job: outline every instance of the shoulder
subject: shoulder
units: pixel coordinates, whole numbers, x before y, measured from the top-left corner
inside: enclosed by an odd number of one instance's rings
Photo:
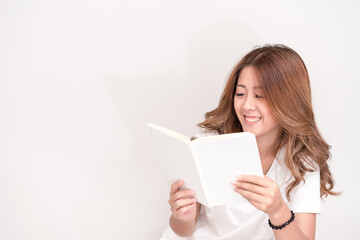
[[[316,173],[318,176],[320,173],[319,169],[320,169],[319,165],[316,162],[309,158],[308,158],[302,161],[305,167],[311,171],[306,171],[304,178],[308,176],[309,175],[314,175],[310,173]],[[286,149],[287,148],[283,147],[277,153],[275,158],[277,162],[281,167],[283,169],[286,171],[290,172],[285,162]]]

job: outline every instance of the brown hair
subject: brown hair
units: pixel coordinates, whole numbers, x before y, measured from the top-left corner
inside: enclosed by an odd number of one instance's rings
[[[316,125],[312,108],[310,83],[307,69],[301,57],[292,49],[283,45],[267,45],[263,47],[256,48],[245,56],[232,70],[229,76],[217,108],[205,114],[205,121],[197,125],[210,130],[216,131],[220,134],[238,132],[243,132],[242,127],[236,115],[234,107],[234,97],[239,74],[244,67],[251,66],[255,71],[264,89],[264,96],[272,113],[274,118],[279,124],[281,131],[281,135],[280,140],[274,148],[274,154],[281,148],[285,146],[285,162],[295,179],[288,185],[286,193],[288,200],[290,200],[290,192],[302,181],[304,181],[304,176],[307,171],[311,172],[318,167],[320,171],[320,189],[321,197],[339,194],[331,190],[334,188],[334,181],[327,163],[330,157],[330,147],[323,139]]]

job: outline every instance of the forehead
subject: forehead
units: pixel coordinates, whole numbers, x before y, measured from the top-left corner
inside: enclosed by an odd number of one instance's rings
[[[251,66],[246,66],[248,67],[244,67],[241,71],[238,78],[238,85],[240,84],[246,86],[246,88],[261,87],[261,83],[258,77],[256,70]]]

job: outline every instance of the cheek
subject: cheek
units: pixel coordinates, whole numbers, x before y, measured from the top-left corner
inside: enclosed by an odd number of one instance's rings
[[[240,99],[236,98],[234,98],[234,107],[236,111],[240,111],[241,110],[242,102]]]
[[[239,104],[234,104],[235,111],[237,118],[238,121],[242,123],[242,117],[241,108],[241,104],[237,103]]]
[[[265,117],[267,121],[267,124],[272,127],[277,127],[279,124],[278,123],[273,116],[273,115],[267,108],[265,112]]]
[[[268,107],[267,104],[263,103],[260,106],[259,104],[259,109],[261,113],[268,123],[269,123],[273,125],[274,123],[276,126],[276,122],[274,118],[272,113]]]
[[[241,109],[241,105],[240,101],[236,100],[234,100],[234,108],[237,115],[240,114]]]

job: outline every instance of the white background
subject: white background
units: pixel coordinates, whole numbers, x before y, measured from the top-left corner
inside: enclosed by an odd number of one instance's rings
[[[283,43],[293,48],[303,57],[310,73],[315,114],[320,130],[332,148],[331,168],[336,182],[336,189],[344,191],[340,197],[329,197],[322,203],[322,214],[318,216],[317,239],[360,239],[359,171],[360,121],[360,57],[359,3],[355,1],[227,1],[112,0],[22,0],[0,0],[0,239],[47,239],[159,239],[169,217],[168,188],[159,177],[161,172],[151,154],[145,123],[153,122],[189,135],[193,134],[195,124],[203,120],[203,114],[216,106],[229,71],[236,62],[256,45],[268,43]]]

